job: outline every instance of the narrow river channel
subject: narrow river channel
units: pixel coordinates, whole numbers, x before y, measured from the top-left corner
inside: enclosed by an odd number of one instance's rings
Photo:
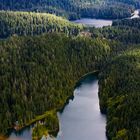
[[[81,86],[76,88],[74,92],[74,100],[69,103],[65,108],[62,114],[58,113],[59,120],[60,122],[60,131],[56,139],[59,140],[106,140],[105,131],[106,120],[105,116],[100,113],[99,105],[98,92],[98,80],[95,76],[92,81],[88,82],[87,81],[87,80],[83,81],[82,85]],[[104,26],[111,26],[112,24],[112,20],[94,19],[80,19],[72,22],[84,24],[88,26],[93,26],[97,28],[100,27],[100,28]],[[19,132],[17,132],[13,131],[10,135],[8,140],[32,140],[32,126],[25,128]],[[139,18],[139,12],[140,10],[136,10],[132,15],[133,16],[129,18]]]
[[[106,117],[100,113],[99,105],[98,92],[98,88],[99,88],[98,84],[98,80],[95,76],[91,75],[93,76],[89,76],[83,80],[81,84],[74,91],[74,99],[69,101],[69,104],[67,104],[62,113],[58,113],[59,120],[60,126],[60,130],[56,139],[57,140],[102,140],[106,140],[105,129],[106,121]],[[9,138],[9,140],[31,140],[32,138],[32,127],[30,126],[17,133],[13,132],[11,134]]]
[[[57,140],[102,140],[106,140],[105,130],[106,120],[105,116],[100,113],[99,105],[98,92],[98,81],[96,77],[89,77],[93,79],[89,81],[86,78],[81,85],[75,89],[74,94],[74,98],[73,102],[72,99],[67,106],[65,108],[62,114],[59,113],[60,127],[60,132],[58,133]]]

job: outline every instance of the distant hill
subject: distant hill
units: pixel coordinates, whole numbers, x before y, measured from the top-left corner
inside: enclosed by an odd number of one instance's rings
[[[0,0],[0,85],[0,134],[7,134],[10,128],[13,128],[18,121],[18,128],[23,127],[43,118],[46,122],[40,126],[34,129],[33,136],[37,136],[39,132],[43,133],[44,129],[50,132],[58,131],[59,123],[58,125],[57,111],[63,108],[67,100],[73,93],[73,89],[75,84],[80,77],[86,73],[97,70],[99,71],[99,95],[101,112],[107,114],[107,120],[106,133],[109,140],[139,140],[140,132],[140,19],[126,19],[116,20],[113,22],[113,26],[100,28],[88,28],[87,32],[82,32],[85,29],[83,25],[78,25],[70,22],[65,18],[56,16],[59,15],[72,19],[84,17],[112,19],[129,17],[135,8],[140,8],[140,0]],[[82,36],[77,36],[80,31]]]
[[[0,10],[8,10],[35,11],[45,12],[54,13],[57,15],[59,15],[67,17],[70,19],[73,19],[81,17],[87,17],[106,18],[112,18],[114,19],[119,18],[126,17],[130,16],[131,12],[131,9],[132,11],[134,7],[138,7],[140,6],[140,2],[137,0],[128,0],[130,1],[124,0],[0,0]]]

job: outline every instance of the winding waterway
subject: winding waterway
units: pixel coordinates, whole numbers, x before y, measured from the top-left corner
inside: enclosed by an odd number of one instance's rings
[[[99,106],[98,93],[98,81],[96,78],[93,82],[89,83],[84,83],[79,87],[76,88],[74,92],[74,100],[69,103],[65,108],[62,114],[59,113],[59,117],[60,125],[61,129],[56,139],[59,140],[87,140],[91,139],[98,140],[104,140],[106,139],[105,134],[105,127],[106,121],[104,116],[100,114]],[[31,140],[32,138],[32,127],[30,126],[18,132],[13,131],[10,136],[8,140]],[[103,20],[91,19],[97,21],[96,23],[96,27],[100,27],[107,26],[111,24],[111,22],[108,22],[108,24],[106,24],[106,20]],[[86,23],[90,22],[90,18],[88,21],[86,18]]]
[[[105,116],[100,113],[99,105],[98,92],[98,81],[96,77],[92,75],[87,78],[84,79],[80,86],[77,87],[74,91],[74,99],[69,101],[69,103],[65,108],[62,113],[58,113],[59,120],[60,124],[60,130],[56,139],[57,140],[83,140],[81,139],[88,140],[92,139],[97,140],[106,140],[105,130],[106,120]],[[9,140],[31,140],[32,138],[32,130],[31,125],[20,132],[16,133],[12,132],[9,138]]]
[[[74,100],[69,102],[69,103],[65,108],[62,114],[58,113],[58,115],[60,123],[60,131],[56,139],[59,140],[106,140],[105,132],[106,118],[100,112],[99,106],[98,91],[98,81],[96,77],[94,77],[92,81],[88,82],[87,83],[87,79],[85,79],[80,87],[77,87],[74,92]],[[72,21],[76,23],[81,23],[90,26],[95,26],[96,28],[106,26],[111,26],[112,24],[112,20],[92,19],[79,19],[81,20]],[[32,138],[32,127],[30,126],[17,133],[14,130],[10,135],[8,140],[31,140]],[[132,17],[129,18],[138,18],[139,16],[139,10],[136,10],[132,16]]]
[[[74,92],[74,98],[73,102],[72,99],[67,106],[65,108],[62,114],[59,113],[60,127],[60,132],[58,133],[57,140],[102,140],[106,140],[105,130],[106,120],[105,116],[100,113],[99,105],[98,92],[98,81],[95,76],[94,78],[92,81],[88,82],[84,81],[81,86],[76,88]]]

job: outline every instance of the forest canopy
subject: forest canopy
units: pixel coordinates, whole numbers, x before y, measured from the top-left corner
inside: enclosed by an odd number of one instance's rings
[[[95,70],[99,72],[99,95],[101,112],[107,115],[107,120],[106,133],[109,140],[139,140],[140,132],[140,57],[140,18],[132,19],[126,17],[130,17],[135,8],[140,8],[140,0],[52,0],[0,0],[0,86],[0,133],[5,134],[18,122],[19,128],[21,128],[43,119],[44,125],[38,125],[34,128],[33,137],[40,137],[44,132],[53,134],[58,132],[59,128],[57,115],[57,111],[63,108],[69,97],[72,96],[75,84],[80,77],[86,73],[91,72]],[[113,19],[122,19],[113,21],[113,25],[111,26],[100,28],[94,28],[86,27],[82,25],[77,25],[65,19],[67,18],[72,20],[83,17]],[[86,33],[90,35],[82,35],[82,33]],[[63,16],[59,18],[57,15]]]
[[[0,10],[5,10],[24,11],[32,11],[43,12],[47,12],[58,15],[63,16],[64,16],[70,19],[74,19],[82,17],[103,18],[112,19],[123,18],[131,16],[132,11],[134,11],[134,9],[140,7],[140,3],[139,0],[128,0],[130,1],[124,0],[79,0],[29,0],[31,1],[27,0],[0,0]]]
[[[0,38],[5,38],[16,34],[21,36],[21,35],[25,36],[29,35],[33,36],[34,35],[38,35],[44,33],[48,33],[57,32],[64,33],[68,35],[78,35],[79,32],[83,29],[83,25],[78,25],[71,22],[61,17],[56,16],[51,14],[43,13],[25,12],[18,12],[4,11],[0,11]]]
[[[64,34],[51,33],[45,35],[30,37],[17,37],[15,36],[5,40],[0,41],[0,84],[1,82],[0,89],[0,133],[6,133],[8,128],[12,127],[17,120],[20,126],[24,126],[29,123],[39,115],[43,114],[47,111],[55,110],[55,114],[57,110],[62,108],[68,97],[73,94],[73,89],[77,80],[83,75],[88,72],[98,69],[100,63],[102,65],[103,60],[106,58],[110,51],[110,49],[107,41],[95,39],[95,40],[89,38],[81,37],[68,37]]]

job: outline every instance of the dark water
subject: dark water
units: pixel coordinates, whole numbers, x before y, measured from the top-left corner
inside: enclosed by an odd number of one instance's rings
[[[112,24],[112,20],[108,20],[98,19],[84,18],[81,19],[73,21],[75,23],[83,24],[88,26],[93,27],[100,28],[104,26],[111,26]]]
[[[105,132],[106,118],[100,112],[99,106],[98,91],[98,80],[96,79],[95,78],[92,82],[84,83],[79,87],[75,89],[74,94],[74,98],[73,102],[72,99],[70,102],[65,108],[62,114],[58,113],[60,124],[60,132],[58,133],[57,140],[106,140]]]

